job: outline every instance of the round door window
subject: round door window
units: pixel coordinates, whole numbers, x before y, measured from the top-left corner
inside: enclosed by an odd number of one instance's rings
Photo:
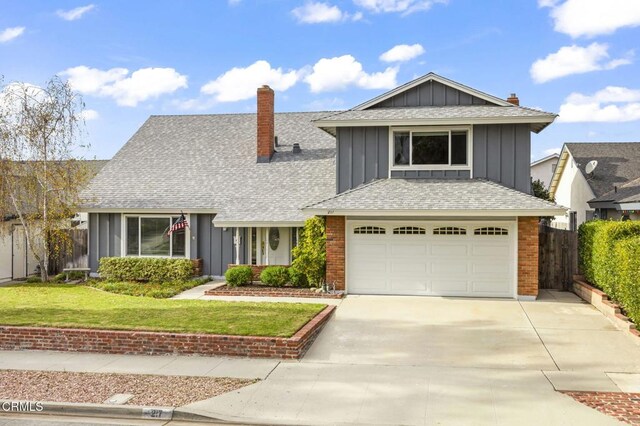
[[[279,245],[280,240],[280,236],[279,229],[277,228],[270,228],[269,233],[269,245],[271,249],[271,250],[276,251]]]

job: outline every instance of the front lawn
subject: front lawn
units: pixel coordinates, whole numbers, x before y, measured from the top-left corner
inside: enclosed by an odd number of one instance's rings
[[[85,283],[89,286],[94,287],[107,292],[132,296],[141,296],[157,298],[169,298],[195,287],[211,281],[207,278],[202,278],[185,281],[173,281],[161,283],[148,283],[124,281],[125,282],[112,282],[93,279]]]
[[[319,304],[269,303],[232,302],[191,300],[167,300],[136,297],[103,292],[89,287],[63,284],[25,284],[0,288],[0,325],[106,329],[119,330],[142,330],[252,336],[290,337],[326,306]]]

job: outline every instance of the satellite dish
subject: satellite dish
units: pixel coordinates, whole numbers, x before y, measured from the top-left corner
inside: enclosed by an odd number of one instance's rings
[[[596,168],[598,164],[598,161],[596,160],[592,160],[586,165],[585,170],[587,174],[591,174]]]

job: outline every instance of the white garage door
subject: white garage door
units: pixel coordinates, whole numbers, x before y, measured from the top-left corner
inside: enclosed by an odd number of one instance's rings
[[[515,222],[400,222],[349,221],[347,228],[347,292],[351,294],[380,294],[491,297],[516,297],[516,230]]]

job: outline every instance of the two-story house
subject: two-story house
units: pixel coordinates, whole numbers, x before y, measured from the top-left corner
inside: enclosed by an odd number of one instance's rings
[[[530,196],[531,132],[539,132],[554,121],[556,115],[519,106],[514,94],[506,101],[431,73],[344,112],[274,113],[274,92],[266,85],[257,90],[257,114],[151,116],[94,180],[86,193],[90,235],[90,267],[95,271],[102,256],[155,256],[203,259],[203,274],[221,276],[230,264],[288,264],[305,218],[315,214],[327,218],[327,281],[350,294],[381,294],[535,298],[538,291],[538,217],[564,214],[565,208]],[[183,211],[190,226],[186,230],[167,234],[168,227]]]

